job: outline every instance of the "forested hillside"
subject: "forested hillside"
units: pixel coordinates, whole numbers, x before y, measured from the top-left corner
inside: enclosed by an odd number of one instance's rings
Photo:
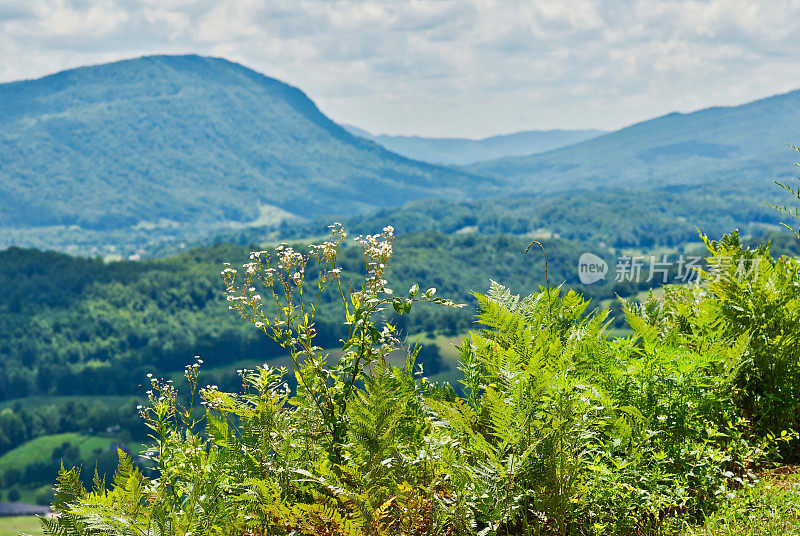
[[[619,248],[675,247],[690,242],[699,242],[698,227],[713,236],[720,235],[730,229],[739,229],[745,236],[759,236],[778,229],[779,215],[767,205],[765,196],[748,194],[742,186],[715,181],[702,186],[679,185],[645,190],[612,189],[580,190],[567,193],[531,194],[509,197],[490,197],[472,201],[429,200],[411,203],[401,208],[384,209],[371,213],[344,218],[347,227],[361,233],[366,233],[388,221],[401,233],[434,230],[449,234],[457,233],[506,234],[536,237],[558,237],[582,242],[592,246]],[[323,233],[327,223],[323,218],[312,222],[252,227],[218,235],[218,239],[243,243],[274,237],[309,236]],[[773,199],[782,200],[781,192],[773,188]]]
[[[714,233],[735,226],[749,233],[753,224],[774,223],[759,205],[773,178],[786,175],[794,159],[783,143],[794,138],[800,107],[800,93],[794,92],[740,106],[665,116],[543,154],[482,162],[458,170],[410,160],[350,133],[330,120],[298,89],[225,60],[192,56],[154,56],[62,72],[42,79],[0,84],[0,247],[15,245],[94,255],[150,255],[248,227],[270,227],[310,219],[328,221],[417,202],[410,210],[424,213],[414,228],[438,228],[427,222],[436,211],[445,211],[435,218],[454,219],[448,212],[464,213],[458,204],[489,196],[514,196],[510,201],[476,202],[477,217],[498,220],[480,228],[516,232],[523,228],[587,240],[622,245],[673,244],[694,233],[696,224]],[[517,150],[530,146],[532,132],[469,143],[457,151],[478,158],[488,146]],[[415,150],[436,152],[441,140],[417,139]],[[623,221],[612,222],[608,214],[624,214]],[[498,219],[505,203],[512,213]],[[556,191],[576,196],[548,197]],[[595,196],[584,191],[603,190]]]
[[[643,122],[564,148],[540,155],[507,158],[475,164],[466,168],[475,173],[494,176],[513,183],[523,190],[534,192],[615,186],[646,189],[685,182],[694,185],[723,180],[730,183],[747,185],[749,192],[762,193],[768,188],[769,178],[789,175],[796,155],[785,146],[797,138],[797,125],[800,120],[800,90],[733,107],[714,107],[686,114],[675,113]]]
[[[220,245],[195,249],[161,260],[105,263],[98,259],[73,258],[65,255],[12,248],[0,253],[0,291],[8,298],[0,304],[0,331],[5,335],[0,343],[0,401],[35,395],[81,395],[140,394],[142,380],[148,371],[178,371],[195,355],[201,355],[211,367],[246,360],[259,363],[281,354],[281,350],[242,325],[228,309],[220,274],[223,261],[245,262],[251,247]],[[544,278],[544,263],[540,252],[524,253],[529,240],[521,237],[468,235],[447,235],[436,231],[399,236],[397,241],[398,253],[388,279],[400,286],[419,281],[466,303],[474,304],[470,291],[487,286],[490,280],[515,280],[524,288],[536,289]],[[399,327],[407,333],[426,331],[455,334],[472,326],[474,308],[459,310],[421,310],[412,319],[398,318]],[[549,252],[549,275],[554,283],[578,284],[576,262],[586,247],[578,243],[553,239],[543,241]],[[586,288],[587,295],[602,298],[632,294],[649,285],[611,282]],[[317,321],[320,342],[327,347],[336,347],[344,329],[339,320],[322,314]],[[357,247],[343,249],[341,263],[347,278],[357,277],[364,269]],[[335,295],[322,296],[325,303],[334,301]],[[605,249],[591,250],[602,255]]]
[[[99,231],[170,222],[213,225],[286,217],[357,212],[376,207],[399,205],[413,199],[445,196],[463,198],[493,190],[493,181],[466,173],[408,160],[351,134],[327,118],[301,90],[222,59],[193,56],[155,56],[66,71],[40,79],[0,84],[0,228],[72,225]]]

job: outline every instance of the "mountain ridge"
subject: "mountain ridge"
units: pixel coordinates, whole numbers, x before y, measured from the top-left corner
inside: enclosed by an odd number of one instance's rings
[[[186,224],[201,221],[251,221],[263,206],[275,206],[296,214],[341,214],[401,204],[414,199],[443,196],[467,197],[469,191],[493,190],[492,181],[472,174],[406,158],[352,135],[324,115],[301,90],[225,59],[188,55],[156,55],[64,71],[38,79],[0,84],[0,205],[0,226],[77,225],[92,228],[118,228],[149,221],[171,220]]]
[[[800,133],[800,89],[733,106],[716,106],[685,113],[675,112],[640,122],[600,136],[541,154],[518,157],[509,157],[477,163],[463,168],[476,173],[490,175],[519,183],[526,191],[544,189],[548,191],[590,187],[600,184],[604,186],[653,187],[652,180],[661,185],[682,182],[697,184],[710,180],[723,179],[758,183],[775,176],[784,177],[790,175],[787,165],[792,158],[785,144],[796,144]]]
[[[392,151],[414,159],[445,165],[467,165],[500,157],[534,154],[544,152],[576,143],[605,133],[605,131],[592,129],[574,130],[553,129],[545,130],[530,130],[473,139],[469,138],[409,136],[373,134],[363,129],[350,125],[341,125],[351,133],[374,142]]]

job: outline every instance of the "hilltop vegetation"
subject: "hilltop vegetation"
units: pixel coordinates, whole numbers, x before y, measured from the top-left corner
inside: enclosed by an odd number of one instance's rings
[[[241,372],[242,388],[235,393],[199,384],[200,361],[185,368],[190,398],[179,398],[175,385],[154,377],[143,417],[156,436],[148,453],[158,468],[158,476],[144,476],[123,454],[112,485],[96,479],[88,493],[77,469],[61,471],[55,505],[60,517],[42,522],[48,534],[157,534],[392,535],[533,535],[678,534],[685,524],[701,523],[738,489],[753,486],[756,466],[800,458],[800,437],[794,429],[800,418],[800,367],[796,356],[800,337],[800,258],[773,257],[768,247],[746,248],[736,233],[705,243],[711,260],[699,287],[668,287],[663,295],[624,306],[631,337],[608,339],[608,311],[593,310],[578,293],[546,286],[524,298],[494,282],[486,295],[478,295],[480,331],[474,331],[460,345],[461,394],[416,372],[413,351],[399,368],[386,362],[399,343],[382,312],[393,310],[403,318],[426,302],[456,309],[460,306],[431,289],[391,290],[383,278],[393,253],[393,230],[358,239],[367,264],[359,285],[342,279],[338,254],[345,234],[335,225],[330,239],[304,253],[282,245],[272,254],[254,251],[248,264],[223,270],[230,306],[291,358],[296,386],[286,384],[287,371],[265,366]],[[334,289],[346,328],[339,356],[330,356],[317,345],[317,303],[326,290]],[[316,279],[303,269],[313,255]],[[263,307],[274,298],[278,309]]]
[[[0,350],[0,400],[8,400],[0,417],[0,454],[27,444],[33,439],[55,433],[97,431],[119,425],[115,438],[144,440],[145,432],[138,420],[133,396],[141,396],[147,372],[179,379],[182,366],[196,354],[205,360],[202,381],[235,391],[241,382],[234,369],[266,362],[287,365],[280,348],[249,329],[228,312],[219,275],[223,261],[246,262],[250,246],[220,245],[191,249],[172,257],[134,262],[111,262],[15,248],[0,252],[0,290],[7,299],[0,303],[0,329],[4,335]],[[403,287],[417,280],[469,305],[464,309],[421,309],[413,315],[391,318],[403,334],[430,333],[454,335],[473,328],[475,302],[470,289],[485,287],[491,280],[514,281],[522,288],[535,289],[543,282],[544,264],[540,251],[523,254],[532,238],[503,234],[506,230],[525,232],[529,228],[503,225],[515,218],[522,222],[529,203],[522,201],[503,212],[504,200],[489,200],[473,205],[417,205],[389,214],[351,220],[357,231],[375,225],[379,217],[390,216],[408,231],[414,231],[427,214],[438,230],[402,233],[397,239],[398,252],[387,275],[392,284]],[[548,252],[550,281],[578,287],[577,259],[586,250],[604,256],[613,268],[614,256],[610,250],[563,239],[541,239]],[[612,296],[634,297],[661,281],[615,282],[612,274],[605,283],[580,287],[586,297],[608,305]],[[335,349],[344,333],[340,320],[327,310],[336,296],[326,294],[316,322],[319,343]],[[428,376],[458,379],[454,363],[443,360],[438,349],[424,336],[419,361]],[[357,248],[344,248],[339,256],[345,279],[357,280],[363,272]],[[798,243],[789,233],[775,234],[775,252],[798,252]],[[50,480],[55,467],[29,474],[29,482],[41,488]],[[613,326],[625,328],[624,314],[614,311]],[[603,210],[596,210],[609,223],[624,221]],[[295,228],[297,233],[318,231],[311,225]],[[477,206],[480,217],[475,221],[465,219]],[[455,232],[468,225],[476,226],[475,232]],[[601,225],[588,225],[596,234],[606,229]],[[128,395],[110,400],[106,395]]]
[[[223,298],[219,275],[223,260],[247,261],[248,247],[222,245],[193,249],[170,258],[137,262],[104,263],[101,259],[74,258],[65,255],[12,248],[0,254],[0,291],[8,298],[0,304],[0,329],[4,335],[0,348],[0,401],[39,394],[66,395],[141,393],[139,385],[147,372],[180,370],[187,359],[200,354],[211,367],[243,360],[266,360],[281,353],[279,347],[266,343],[231,317]],[[415,279],[472,305],[471,289],[487,285],[490,279],[513,280],[525,288],[536,289],[545,271],[541,254],[524,254],[529,239],[509,236],[447,235],[435,231],[399,236],[400,251],[387,278],[394,283],[405,285]],[[472,326],[473,309],[458,311],[422,311],[412,319],[400,318],[398,326],[408,333],[427,331],[458,333]],[[543,241],[550,254],[548,271],[553,281],[578,284],[576,262],[586,248],[576,243],[555,239]],[[586,289],[587,295],[602,298],[616,293],[628,297],[651,284],[612,281]],[[317,320],[319,337],[326,347],[336,346],[343,332],[339,320],[322,313]],[[344,248],[340,261],[346,279],[358,278],[362,270],[356,248]],[[328,304],[336,298],[327,293],[322,300]]]
[[[606,247],[620,249],[664,247],[675,247],[694,242],[699,244],[698,227],[713,236],[720,236],[730,229],[739,229],[743,235],[759,236],[779,230],[779,215],[757,195],[750,195],[735,186],[716,183],[712,186],[683,186],[634,191],[622,189],[579,190],[568,193],[485,198],[472,201],[431,200],[414,202],[400,208],[384,209],[371,213],[344,218],[343,222],[356,232],[367,233],[389,220],[401,234],[434,230],[447,234],[472,233],[492,235],[505,234],[535,237],[555,237],[581,242],[601,250]],[[254,227],[218,235],[219,240],[243,243],[262,240],[269,237],[313,236],[323,233],[326,221],[319,219],[313,222]]]
[[[261,364],[288,365],[279,346],[259,336],[229,312],[220,275],[223,261],[246,262],[251,247],[218,245],[188,250],[175,256],[138,262],[112,262],[13,248],[0,253],[0,290],[7,299],[0,303],[0,402],[0,449],[0,455],[18,447],[22,453],[34,438],[60,433],[97,431],[119,427],[111,437],[119,441],[144,440],[146,432],[138,420],[136,409],[149,373],[167,376],[180,383],[180,372],[187,361],[199,354],[205,362],[201,381],[235,391],[242,382],[234,369]],[[453,336],[473,328],[475,301],[470,289],[485,287],[491,279],[516,281],[523,288],[536,289],[543,280],[544,264],[540,251],[523,254],[531,239],[504,235],[452,234],[431,231],[400,235],[396,242],[399,250],[386,277],[393,284],[406,287],[416,280],[468,305],[465,309],[420,309],[414,316],[390,316],[402,335],[433,334]],[[587,247],[569,240],[545,239],[552,282],[578,286],[577,260]],[[346,328],[329,308],[336,296],[329,293],[322,296],[323,309],[316,318],[317,340],[335,355]],[[417,361],[434,378],[458,378],[460,374],[436,343],[425,335]],[[606,283],[584,288],[586,296],[600,301],[615,295],[634,296],[657,282],[614,282],[611,276]],[[364,272],[357,247],[343,248],[339,258],[345,280],[357,281]],[[30,473],[27,482],[43,487],[53,475],[53,466]],[[617,311],[614,325],[624,326],[623,314]],[[17,485],[18,477],[6,479],[6,486]],[[27,463],[16,468],[24,474]]]

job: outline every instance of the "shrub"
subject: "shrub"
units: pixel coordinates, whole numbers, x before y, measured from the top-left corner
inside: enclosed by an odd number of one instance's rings
[[[723,347],[740,348],[741,354],[721,369],[722,373],[730,375],[732,380],[727,397],[737,404],[741,416],[750,422],[748,430],[760,436],[787,436],[789,432],[800,430],[800,283],[798,279],[800,259],[787,257],[772,259],[769,244],[750,251],[741,244],[738,233],[734,232],[718,241],[704,239],[709,251],[709,271],[703,274],[700,285],[693,288],[679,287],[668,289],[663,299],[650,298],[642,306],[628,306],[629,321],[642,331],[651,332],[658,341],[703,351],[704,355],[712,355],[710,350]],[[783,452],[795,459],[800,453],[796,442]]]
[[[768,249],[745,250],[734,235],[707,244],[712,258],[757,259],[768,264],[756,276],[734,281],[736,264],[704,274],[697,288],[669,288],[663,297],[624,307],[632,336],[608,340],[608,311],[589,311],[589,303],[573,291],[546,287],[524,298],[495,283],[479,300],[481,328],[459,346],[463,396],[447,384],[433,384],[416,371],[416,349],[405,348],[386,314],[407,315],[417,301],[459,306],[415,285],[401,296],[387,287],[383,277],[392,253],[393,229],[358,239],[366,260],[365,277],[358,287],[341,282],[336,253],[347,235],[335,225],[329,239],[305,254],[281,244],[273,254],[255,251],[241,269],[223,269],[230,307],[285,349],[293,365],[296,391],[286,383],[288,371],[267,366],[239,371],[242,387],[238,394],[196,385],[200,360],[185,369],[190,392],[180,398],[172,384],[152,377],[149,404],[140,411],[155,440],[148,454],[156,468],[153,477],[144,476],[124,453],[110,487],[97,476],[90,492],[82,486],[77,468],[61,470],[54,502],[59,517],[42,522],[47,533],[60,536],[103,534],[415,535],[666,534],[677,528],[676,516],[699,521],[735,488],[750,485],[753,465],[774,457],[776,439],[787,443],[792,433],[778,431],[796,419],[795,383],[797,316],[797,259],[769,260]],[[316,345],[315,317],[321,293],[337,292],[348,333],[336,357]],[[318,271],[314,289],[305,285],[306,270],[313,257]],[[404,350],[406,363],[395,367],[388,357]]]

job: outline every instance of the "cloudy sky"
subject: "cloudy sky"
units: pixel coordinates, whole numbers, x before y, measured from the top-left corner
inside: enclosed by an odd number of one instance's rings
[[[0,0],[0,82],[37,77],[67,68],[154,53],[194,53],[223,56],[300,87],[332,118],[380,133],[478,137],[526,129],[593,127],[611,129],[673,111],[689,111],[707,106],[736,104],[800,87],[800,0],[535,0],[521,3],[513,0],[344,1],[294,0],[268,2],[245,0]]]

